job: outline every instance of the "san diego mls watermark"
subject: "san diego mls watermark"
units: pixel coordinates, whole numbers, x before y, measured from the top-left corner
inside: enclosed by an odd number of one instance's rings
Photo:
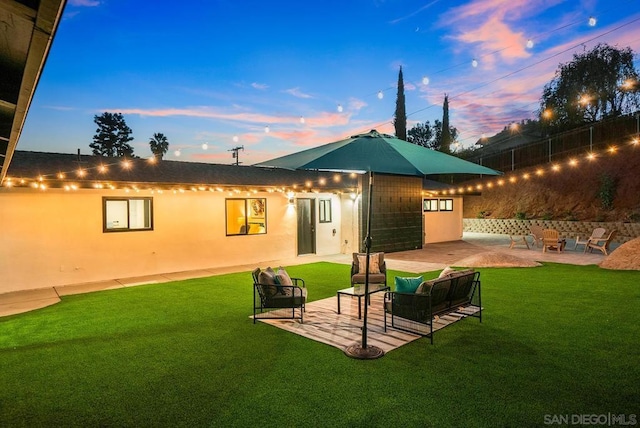
[[[637,426],[637,421],[636,414],[617,414],[608,413],[604,414],[548,414],[544,415],[544,425],[579,425],[584,426],[588,425],[601,426]]]

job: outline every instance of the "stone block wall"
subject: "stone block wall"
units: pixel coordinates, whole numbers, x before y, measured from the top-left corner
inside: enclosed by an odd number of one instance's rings
[[[494,234],[528,234],[530,226],[537,225],[546,228],[557,229],[562,237],[574,239],[578,236],[584,237],[588,237],[595,228],[602,227],[609,231],[613,229],[617,230],[617,235],[614,241],[621,244],[636,238],[640,236],[640,223],[606,222],[593,222],[530,220],[504,219],[476,219],[464,218],[463,223],[465,232],[493,233]]]

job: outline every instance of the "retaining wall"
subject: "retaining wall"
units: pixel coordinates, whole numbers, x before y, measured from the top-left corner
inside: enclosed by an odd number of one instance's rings
[[[550,228],[558,230],[561,237],[574,239],[578,236],[583,237],[589,237],[594,228],[602,227],[609,231],[614,229],[617,230],[617,235],[614,241],[621,244],[631,240],[640,236],[640,223],[606,222],[584,222],[570,221],[536,220],[498,219],[476,219],[464,218],[463,222],[464,232],[473,232],[499,234],[525,235],[529,233],[530,226],[537,225],[546,228]]]

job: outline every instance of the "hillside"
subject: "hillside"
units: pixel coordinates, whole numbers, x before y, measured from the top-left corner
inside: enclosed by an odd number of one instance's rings
[[[465,186],[483,184],[482,194],[478,196],[464,196],[464,218],[517,218],[559,220],[640,222],[640,143],[619,148],[615,153],[608,152],[599,154],[593,161],[581,156],[575,166],[571,166],[568,159],[558,164],[560,168],[556,171],[551,169],[551,164],[541,165],[542,175],[536,174],[536,168],[505,173],[500,179],[494,178],[466,183]],[[603,206],[603,201],[610,200],[610,207]],[[513,175],[516,179],[515,184],[509,181]],[[523,178],[524,173],[529,173],[529,179]],[[504,184],[497,185],[501,178]]]

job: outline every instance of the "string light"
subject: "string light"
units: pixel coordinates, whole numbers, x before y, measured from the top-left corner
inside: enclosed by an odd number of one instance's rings
[[[337,111],[341,113],[342,111],[343,113],[343,106],[340,104],[338,104],[337,107]]]
[[[597,21],[595,17],[591,16],[588,21],[588,25],[592,27],[594,27],[597,23]]]
[[[380,100],[384,98],[384,95],[382,90],[380,90],[377,95],[378,99],[380,99]]]
[[[526,47],[529,49],[532,49],[534,47],[534,43],[532,39],[528,39],[526,43]]]
[[[478,66],[478,61],[474,58],[471,63],[472,65],[472,67],[477,68]]]
[[[203,143],[201,147],[202,147],[203,150],[207,150],[208,149],[208,145],[205,141],[205,143]]]
[[[430,82],[429,78],[427,76],[423,76],[422,78],[422,82],[425,86],[429,84]]]

